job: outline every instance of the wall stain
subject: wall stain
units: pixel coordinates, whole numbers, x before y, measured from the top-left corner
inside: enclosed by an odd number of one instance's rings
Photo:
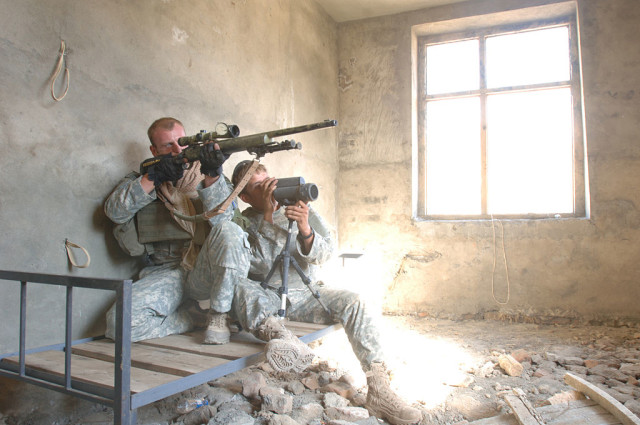
[[[338,77],[338,85],[339,89],[343,92],[345,92],[350,89],[353,83],[351,76],[347,74],[347,72],[344,68],[340,68],[339,70]]]
[[[384,197],[366,197],[364,198],[364,202],[368,204],[381,204],[386,203],[386,202],[388,198],[387,196],[382,196]]]

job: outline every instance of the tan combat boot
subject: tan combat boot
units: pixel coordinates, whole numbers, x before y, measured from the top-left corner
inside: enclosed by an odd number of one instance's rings
[[[205,344],[210,344],[219,345],[228,343],[230,339],[230,329],[227,323],[227,313],[218,313],[213,310],[209,310],[208,319],[208,323],[203,342]]]
[[[367,398],[365,406],[371,415],[385,420],[394,425],[406,425],[418,423],[422,418],[421,412],[417,409],[412,407],[401,399],[390,387],[388,372],[383,364],[379,363],[372,363],[370,371],[366,373],[368,389]]]
[[[190,318],[193,326],[196,329],[204,329],[208,326],[209,318],[209,310],[200,308],[198,301],[192,300],[188,300],[183,306],[184,310]]]
[[[278,372],[290,372],[288,371],[302,372],[310,366],[315,356],[311,349],[284,326],[284,320],[271,315],[261,324],[258,330],[258,335],[261,340],[268,341],[265,350],[265,355],[270,365]]]

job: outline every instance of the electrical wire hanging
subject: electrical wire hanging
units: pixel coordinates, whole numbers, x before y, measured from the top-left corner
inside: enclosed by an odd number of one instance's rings
[[[495,302],[501,305],[505,305],[509,302],[510,296],[510,287],[509,272],[507,263],[505,247],[504,240],[504,227],[501,221],[497,220],[500,224],[502,237],[502,244],[503,256],[506,274],[507,286],[507,296],[505,301],[500,301],[496,298],[495,293],[494,280],[496,265],[496,242],[495,227],[493,215],[491,215],[491,219],[493,234],[493,242],[494,252],[493,259],[492,282],[492,296]]]

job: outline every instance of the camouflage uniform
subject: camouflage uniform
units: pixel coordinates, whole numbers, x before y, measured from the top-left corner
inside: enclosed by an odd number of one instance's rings
[[[257,334],[258,327],[268,316],[276,314],[281,306],[281,296],[276,292],[282,282],[279,270],[274,274],[269,282],[270,289],[263,289],[260,285],[266,278],[276,258],[282,251],[286,242],[289,220],[284,216],[283,207],[273,214],[274,224],[264,221],[263,215],[251,207],[242,213],[250,224],[245,229],[248,233],[252,254],[249,278],[238,282],[234,295],[232,315],[239,321],[242,328]],[[357,357],[366,371],[372,363],[383,361],[378,329],[371,311],[356,293],[350,291],[320,287],[314,284],[314,289],[318,290],[321,299],[331,312],[330,316],[306,286],[294,268],[290,265],[288,277],[288,304],[286,314],[290,320],[312,323],[341,323]],[[293,223],[290,253],[306,276],[314,283],[316,268],[329,259],[334,249],[334,244],[329,227],[322,217],[311,207],[309,213],[309,223],[315,233],[310,253],[302,254],[300,242],[296,240],[297,224]]]
[[[195,290],[203,286],[228,287],[228,281],[246,276],[249,266],[249,252],[245,234],[240,227],[230,221],[233,212],[231,208],[224,213],[209,220],[212,228],[198,255],[193,270],[187,271],[181,265],[182,256],[189,244],[189,240],[159,242],[143,245],[148,265],[139,274],[140,279],[134,282],[132,290],[132,341],[136,341],[190,331],[194,325],[183,303],[187,298],[206,299],[210,293]],[[104,207],[106,215],[117,225],[132,225],[136,213],[157,198],[155,190],[150,193],[145,192],[140,184],[141,177],[136,173],[131,173],[119,183],[107,200]],[[232,192],[228,181],[222,178],[206,189],[200,183],[197,190],[205,210],[213,209]],[[113,339],[115,335],[115,303],[107,313],[107,325],[106,336]],[[140,255],[144,252],[131,252],[125,248],[131,255]]]

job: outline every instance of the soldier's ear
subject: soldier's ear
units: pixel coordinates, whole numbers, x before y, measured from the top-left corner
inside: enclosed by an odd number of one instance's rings
[[[240,193],[238,196],[243,202],[248,203],[248,198],[246,194],[247,193]]]
[[[151,152],[154,157],[157,156],[157,152],[156,148],[152,143],[149,148]]]

